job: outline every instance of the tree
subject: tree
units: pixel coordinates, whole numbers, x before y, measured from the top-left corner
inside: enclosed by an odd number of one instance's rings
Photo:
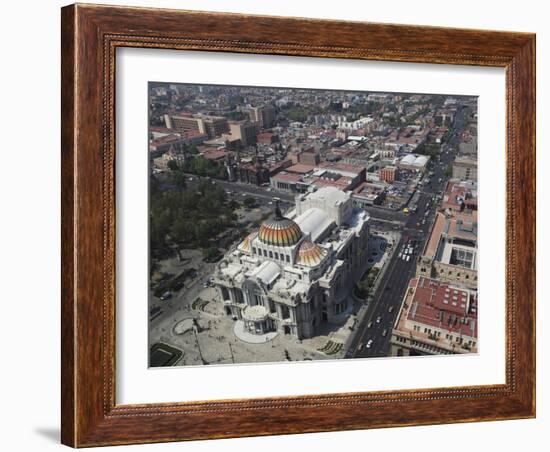
[[[174,160],[169,160],[167,165],[170,170],[173,171],[177,171],[179,168],[177,162]]]
[[[253,197],[249,196],[247,196],[244,200],[243,202],[244,204],[247,208],[251,208],[255,206],[256,205],[256,201]]]
[[[178,168],[177,169],[172,171],[167,178],[169,183],[181,189],[185,188],[186,186],[186,178],[183,172]],[[173,162],[174,161],[170,161],[169,163]]]
[[[220,254],[219,250],[215,247],[211,247],[203,249],[203,257],[205,261],[210,262],[216,261],[219,258]]]
[[[236,210],[240,208],[241,207],[237,200],[231,200],[229,203],[229,208],[232,210]]]

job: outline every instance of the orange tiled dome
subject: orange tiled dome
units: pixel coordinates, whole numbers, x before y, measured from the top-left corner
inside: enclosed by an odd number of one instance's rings
[[[299,241],[302,236],[302,232],[299,226],[293,221],[287,218],[283,217],[277,204],[274,218],[266,221],[261,225],[258,236],[261,241],[266,244],[276,246],[292,246],[299,242]]]
[[[318,245],[309,240],[304,240],[300,245],[299,249],[296,263],[299,265],[303,265],[313,267],[319,264],[323,260],[325,253],[323,249]]]

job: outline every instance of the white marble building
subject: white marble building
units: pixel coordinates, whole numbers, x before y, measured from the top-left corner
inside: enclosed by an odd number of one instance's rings
[[[277,206],[274,217],[264,222],[258,231],[250,234],[235,248],[230,250],[218,266],[214,274],[214,282],[226,313],[234,319],[243,321],[245,330],[253,334],[263,334],[274,331],[291,335],[300,339],[313,337],[323,322],[330,322],[348,309],[348,295],[366,267],[369,230],[369,215],[363,210],[354,208],[350,194],[331,187],[326,187],[315,192],[297,196],[295,209],[283,216]]]

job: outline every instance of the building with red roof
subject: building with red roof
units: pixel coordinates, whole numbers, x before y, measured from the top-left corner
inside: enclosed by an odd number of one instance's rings
[[[428,355],[437,354],[460,354],[477,352],[478,323],[477,310],[477,292],[450,284],[446,282],[423,277],[418,277],[411,280],[393,328],[390,343],[390,356],[399,356]]]

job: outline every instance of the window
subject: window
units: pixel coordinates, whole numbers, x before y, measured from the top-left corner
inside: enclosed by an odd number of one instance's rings
[[[255,247],[252,248],[253,254],[257,254],[257,251]]]
[[[269,258],[273,258],[273,252],[271,251],[269,251]]]
[[[279,255],[276,251],[274,254],[275,255],[275,259],[279,260]]]
[[[286,255],[286,262],[289,263],[290,261],[289,255]]]
[[[290,313],[289,309],[286,305],[282,305],[282,318],[284,319],[288,319],[290,317]]]
[[[267,252],[264,248],[263,253],[264,257],[267,257]]]

